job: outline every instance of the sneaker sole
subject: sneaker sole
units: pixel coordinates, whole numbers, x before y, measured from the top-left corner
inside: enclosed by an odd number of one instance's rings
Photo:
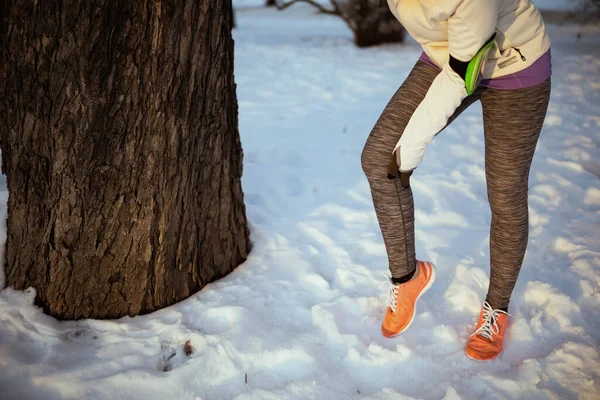
[[[491,358],[485,359],[481,359],[475,358],[471,356],[465,351],[466,356],[470,359],[475,361],[483,363],[494,360],[498,358],[499,358],[502,353],[503,352],[497,353],[499,354]]]
[[[428,262],[432,269],[432,274],[430,279],[426,286],[420,292],[415,301],[415,304],[413,314],[409,322],[405,328],[399,332],[395,334],[391,335],[385,334],[382,330],[382,335],[387,338],[393,338],[399,335],[408,329],[412,324],[416,315],[416,312],[418,301],[423,294],[428,291],[433,284],[436,278],[436,269],[433,263]]]

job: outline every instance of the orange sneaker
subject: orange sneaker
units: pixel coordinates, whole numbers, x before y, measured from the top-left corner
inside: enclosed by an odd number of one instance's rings
[[[400,284],[394,284],[389,277],[390,287],[388,304],[382,326],[382,332],[383,336],[390,338],[398,335],[409,327],[414,319],[417,301],[423,293],[429,289],[435,280],[435,267],[429,262],[416,261],[418,270],[410,281]]]
[[[494,359],[499,356],[503,348],[503,341],[509,322],[508,318],[509,314],[502,310],[492,308],[490,304],[484,301],[482,311],[481,311],[476,329],[469,339],[466,346],[465,350],[468,357],[474,360],[481,361],[486,361]]]

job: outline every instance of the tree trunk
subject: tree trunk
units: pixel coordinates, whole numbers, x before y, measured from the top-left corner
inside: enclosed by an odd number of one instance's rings
[[[387,2],[379,0],[341,0],[336,2],[339,10],[342,17],[353,31],[355,44],[360,47],[365,47],[393,42],[403,42],[405,37],[405,29],[395,17],[390,10]]]
[[[232,0],[137,1],[133,0],[15,0],[0,2],[0,142],[2,153],[2,171],[6,174],[9,194],[5,261],[7,284],[21,290],[33,286],[37,291],[37,302],[46,312],[61,319],[110,318],[148,313],[184,299],[210,282],[224,276],[246,259],[250,245],[241,185],[242,153],[237,125],[237,104],[233,74]]]

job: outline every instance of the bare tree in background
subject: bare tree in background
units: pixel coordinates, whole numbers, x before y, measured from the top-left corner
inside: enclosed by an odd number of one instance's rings
[[[2,152],[2,171],[6,174],[9,195],[6,245],[4,255],[7,285],[17,289],[36,288],[36,302],[48,313],[61,319],[110,318],[148,313],[185,299],[208,283],[227,274],[247,258],[250,246],[241,182],[242,152],[238,130],[237,102],[233,71],[232,0],[166,0],[159,2],[92,0],[16,0],[0,2],[0,144]]]
[[[596,23],[600,22],[600,0],[580,0],[580,5],[583,11],[588,14],[588,18],[587,18],[586,22],[592,22]]]
[[[384,0],[329,0],[329,5],[325,5],[315,0],[278,0],[277,5],[278,9],[282,10],[287,8],[294,4],[302,2],[310,4],[320,12],[339,16],[345,21],[352,31],[354,35],[354,41],[358,47],[365,47],[392,42],[400,42],[404,41],[405,35],[405,30],[389,9],[388,3]]]
[[[584,16],[581,22],[581,28],[577,35],[578,38],[581,38],[584,34],[585,26],[588,25],[600,24],[600,0],[580,0]]]
[[[591,6],[595,6],[596,8],[600,8],[600,0],[578,0],[578,1],[580,4],[580,6],[587,7],[588,5]]]
[[[558,16],[550,10],[545,10],[545,19],[557,22],[561,24],[567,22],[580,24],[580,29],[577,33],[577,37],[580,38],[585,35],[586,28],[600,23],[600,0],[571,0],[571,4],[573,4],[573,8],[569,11],[565,13],[558,12]]]

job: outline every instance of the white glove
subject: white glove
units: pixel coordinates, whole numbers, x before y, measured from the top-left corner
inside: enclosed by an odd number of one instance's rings
[[[425,97],[413,114],[393,151],[396,155],[400,171],[406,172],[414,169],[422,162],[426,146],[432,141],[436,134],[445,127],[449,119],[467,96],[464,80],[446,63],[441,71],[432,83]]]

